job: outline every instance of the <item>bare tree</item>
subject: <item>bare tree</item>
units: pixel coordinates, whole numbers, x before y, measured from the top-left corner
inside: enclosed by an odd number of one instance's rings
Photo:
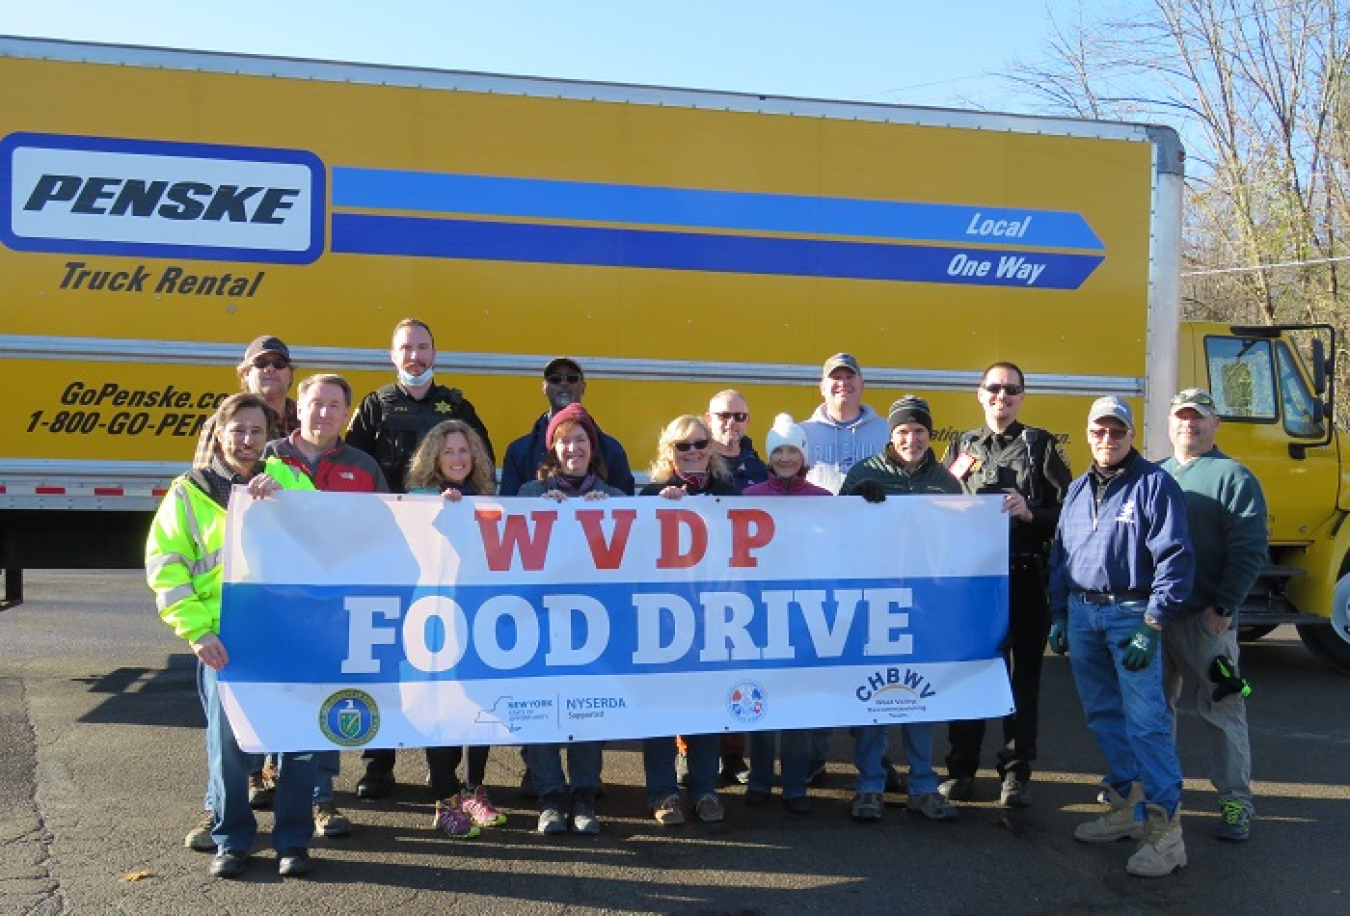
[[[1344,241],[1350,219],[1350,84],[1350,16],[1337,0],[1155,0],[1145,11],[1126,16],[1085,12],[1083,3],[1064,21],[1055,19],[1047,64],[1016,64],[1007,77],[1051,111],[1081,116],[1160,121],[1178,126],[1188,150],[1184,299],[1188,316],[1224,320],[1331,320],[1342,325],[1341,263],[1350,253]]]

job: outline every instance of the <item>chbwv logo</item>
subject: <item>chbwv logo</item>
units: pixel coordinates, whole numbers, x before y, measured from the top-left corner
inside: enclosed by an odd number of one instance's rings
[[[7,220],[0,227],[0,238],[11,249],[285,263],[311,263],[324,251],[326,175],[322,161],[306,151],[140,140],[17,133],[0,140],[0,198],[8,202]]]

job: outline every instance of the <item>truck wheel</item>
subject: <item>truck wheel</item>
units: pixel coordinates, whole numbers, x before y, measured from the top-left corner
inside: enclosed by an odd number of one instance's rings
[[[1329,625],[1298,625],[1298,630],[1301,640],[1313,655],[1337,673],[1350,676],[1350,573],[1338,579],[1334,594]]]
[[[1275,625],[1264,625],[1244,626],[1240,625],[1238,631],[1238,639],[1242,642],[1254,642],[1273,632],[1278,627]]]

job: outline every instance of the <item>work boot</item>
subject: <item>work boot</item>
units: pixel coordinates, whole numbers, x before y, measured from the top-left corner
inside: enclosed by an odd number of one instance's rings
[[[1180,822],[1180,809],[1169,818],[1162,807],[1150,804],[1146,808],[1146,819],[1144,837],[1137,850],[1128,861],[1126,869],[1128,874],[1143,877],[1164,877],[1187,865],[1187,859]]]
[[[1126,838],[1143,839],[1145,824],[1135,821],[1134,814],[1136,805],[1144,800],[1143,786],[1137,781],[1132,783],[1129,798],[1123,798],[1111,787],[1104,788],[1108,810],[1095,820],[1079,824],[1075,830],[1075,839],[1084,842],[1110,842]]]

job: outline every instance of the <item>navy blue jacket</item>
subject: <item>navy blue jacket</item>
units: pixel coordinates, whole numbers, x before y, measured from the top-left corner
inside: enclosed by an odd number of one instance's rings
[[[1194,557],[1188,532],[1186,503],[1182,491],[1169,474],[1133,451],[1124,470],[1106,484],[1099,506],[1090,471],[1073,481],[1065,498],[1051,552],[1050,608],[1053,616],[1065,616],[1069,593],[1087,591],[1149,593],[1148,613],[1162,623],[1177,614],[1193,588]]]

